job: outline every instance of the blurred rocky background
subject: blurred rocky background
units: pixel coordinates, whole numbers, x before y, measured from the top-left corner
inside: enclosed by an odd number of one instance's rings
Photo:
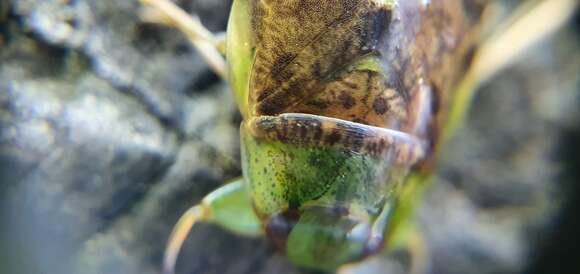
[[[136,0],[0,0],[0,273],[12,274],[121,273],[159,273],[165,242],[173,225],[181,213],[223,182],[240,175],[238,133],[240,118],[226,84],[210,71],[183,36],[175,30],[141,21]],[[434,183],[427,194],[417,217],[430,254],[429,273],[564,273],[578,269],[578,262],[571,259],[579,250],[577,213],[580,124],[580,103],[579,86],[580,56],[577,25],[571,24],[526,54],[522,59],[487,83],[477,95],[465,125],[447,146]],[[178,265],[178,273],[305,273],[294,268],[264,240],[242,238],[208,225],[199,225],[187,241]],[[196,13],[212,31],[225,31],[230,0],[180,0],[178,4],[190,13]],[[358,268],[358,273],[405,273],[410,263],[406,251],[370,259]],[[504,1],[508,5],[518,1]]]

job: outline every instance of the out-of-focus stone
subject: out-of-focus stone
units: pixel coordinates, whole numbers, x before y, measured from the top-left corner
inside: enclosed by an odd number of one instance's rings
[[[168,130],[154,117],[149,114],[146,108],[133,98],[116,90],[108,83],[89,72],[72,75],[57,75],[66,72],[59,64],[45,62],[37,55],[36,62],[30,66],[55,66],[54,71],[44,75],[35,74],[35,69],[16,59],[5,61],[0,69],[0,83],[2,112],[0,118],[0,162],[3,163],[0,174],[2,194],[1,202],[5,219],[9,222],[4,227],[10,237],[10,247],[20,246],[23,253],[13,253],[14,256],[31,257],[25,262],[35,274],[34,268],[64,270],[66,263],[82,242],[108,225],[131,208],[136,200],[141,199],[173,162],[177,147],[177,133]],[[35,58],[31,55],[22,58]]]

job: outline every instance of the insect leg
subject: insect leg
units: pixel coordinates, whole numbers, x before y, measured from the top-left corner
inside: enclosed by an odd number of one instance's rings
[[[492,77],[514,61],[529,48],[556,31],[572,17],[579,5],[577,0],[539,0],[537,1],[527,1],[515,12],[513,17],[508,19],[506,26],[498,27],[496,32],[491,34],[489,38],[482,45],[474,57],[474,61],[463,80],[458,84],[450,115],[450,120],[444,128],[445,139],[449,138],[461,122],[477,87]]]
[[[173,274],[178,255],[183,244],[193,225],[200,222],[206,222],[216,224],[226,229],[238,234],[248,236],[259,236],[262,232],[261,225],[253,210],[249,197],[246,192],[244,181],[241,178],[233,182],[225,185],[212,192],[205,197],[200,204],[193,206],[183,214],[175,226],[170,236],[166,247],[163,265],[163,274]]]
[[[428,249],[424,238],[420,231],[415,229],[410,237],[408,244],[408,248],[411,259],[411,263],[409,273],[412,274],[421,274],[428,273],[429,262],[429,258]]]
[[[188,14],[169,0],[140,0],[143,5],[147,7],[142,16],[149,21],[165,24],[176,28],[185,34],[197,49],[213,71],[224,79],[226,75],[226,64],[223,56],[224,48],[224,40],[225,36],[216,36],[204,27],[198,17],[193,17]]]
[[[199,204],[188,209],[180,218],[176,225],[175,225],[167,243],[163,263],[163,274],[173,274],[176,261],[182,246],[193,225],[198,222],[203,221],[208,221],[209,217],[209,211],[207,205]]]

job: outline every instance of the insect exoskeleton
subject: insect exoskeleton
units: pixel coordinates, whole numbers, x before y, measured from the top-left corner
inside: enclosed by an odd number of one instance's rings
[[[244,121],[241,127],[243,173],[250,192],[254,209],[268,237],[297,265],[310,268],[331,270],[380,251],[390,233],[397,225],[392,219],[409,169],[425,156],[426,144],[418,137],[425,137],[427,124],[424,120],[431,105],[428,91],[408,93],[402,83],[392,84],[394,79],[385,65],[395,56],[387,56],[385,40],[395,15],[394,1],[275,1],[239,0],[234,2],[228,27],[227,54],[230,78]],[[420,8],[409,5],[406,9]]]
[[[475,85],[503,67],[522,50],[561,25],[577,4],[573,0],[543,1],[533,7],[532,16],[516,17],[512,26],[481,43],[480,30],[488,0],[235,0],[231,11],[227,34],[227,67],[216,46],[216,40],[200,23],[166,0],[140,0],[154,8],[158,14],[153,18],[179,28],[187,35],[214,71],[220,75],[227,75],[243,117],[241,136],[243,178],[219,188],[206,196],[201,203],[188,210],[177,223],[168,243],[164,263],[164,273],[172,273],[181,246],[193,224],[199,221],[211,222],[242,235],[267,235],[298,266],[322,270],[333,270],[376,253],[399,238],[424,185],[443,139],[455,126],[465,110]],[[518,35],[528,24],[539,28],[530,35]],[[537,16],[551,17],[543,25],[532,24]],[[489,66],[482,61],[496,56],[505,57]],[[511,50],[503,46],[514,41],[515,36],[518,41]],[[564,17],[546,16],[557,12],[565,13]]]
[[[166,0],[141,0],[156,9],[160,19],[183,30],[215,71],[229,78],[242,116],[241,137],[243,178],[219,188],[206,196],[201,203],[188,210],[177,223],[168,243],[164,263],[164,273],[172,273],[181,246],[193,224],[199,221],[211,222],[242,235],[266,235],[285,252],[295,264],[312,269],[331,270],[366,257],[403,238],[406,225],[442,142],[465,111],[471,92],[479,81],[484,80],[516,56],[516,52],[530,45],[562,24],[564,19],[549,20],[532,35],[520,35],[524,25],[555,11],[561,11],[569,17],[576,4],[572,0],[544,1],[535,6],[530,16],[522,16],[508,29],[481,45],[480,30],[488,0],[456,0],[436,1],[414,0],[235,0],[229,20],[226,46],[227,68],[217,49],[215,38],[197,21],[189,19],[188,15]],[[503,47],[515,37],[519,39],[511,50]],[[484,62],[497,55],[505,56],[498,62]]]

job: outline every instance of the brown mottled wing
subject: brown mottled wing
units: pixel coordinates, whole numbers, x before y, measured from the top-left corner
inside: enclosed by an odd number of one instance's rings
[[[403,97],[396,91],[387,87],[385,77],[382,73],[363,68],[361,68],[347,72],[328,82],[320,92],[315,92],[301,104],[293,107],[293,111],[301,113],[306,113],[336,118],[374,126],[394,129],[398,129],[400,121],[405,119],[406,115],[406,103]]]
[[[257,51],[250,82],[250,104],[254,116],[259,115],[273,115],[292,111],[292,107],[313,96],[312,92],[319,92],[323,89],[326,79],[355,60],[375,50],[381,37],[386,31],[390,13],[387,8],[366,0],[292,0],[288,1],[270,0],[254,1],[254,15],[253,24]]]

